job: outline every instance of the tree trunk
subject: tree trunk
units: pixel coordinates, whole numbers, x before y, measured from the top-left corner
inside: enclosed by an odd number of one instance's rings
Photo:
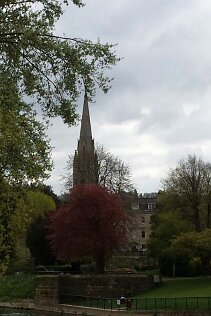
[[[201,230],[201,226],[199,212],[198,206],[194,206],[196,207],[193,207],[194,217],[194,225],[197,231],[200,231]]]
[[[102,255],[99,255],[96,259],[96,272],[99,273],[104,273],[105,271],[105,259],[104,255],[100,254]]]
[[[209,275],[210,271],[210,258],[206,256],[202,256],[201,259],[201,270],[202,268],[201,274],[204,275]]]
[[[207,204],[207,228],[210,228],[210,220],[211,210],[211,206],[210,199]]]

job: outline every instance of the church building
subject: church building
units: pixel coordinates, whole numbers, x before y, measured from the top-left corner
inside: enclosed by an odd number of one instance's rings
[[[94,142],[92,135],[90,117],[87,97],[85,93],[84,100],[82,118],[81,122],[80,137],[78,141],[77,149],[75,152],[73,164],[73,185],[86,184],[98,184],[98,180],[99,176],[98,171],[98,161],[97,154],[95,150]],[[131,222],[129,231],[131,232],[129,237],[127,249],[145,252],[147,247],[147,241],[149,238],[151,231],[151,227],[152,219],[156,212],[157,193],[144,194],[136,195],[125,193],[124,197],[128,202],[126,208],[131,218]]]

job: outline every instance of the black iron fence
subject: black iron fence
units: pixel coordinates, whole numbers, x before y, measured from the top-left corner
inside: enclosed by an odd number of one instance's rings
[[[164,298],[116,298],[118,299],[110,298],[92,297],[82,296],[78,296],[62,295],[60,299],[60,304],[66,304],[78,306],[89,307],[101,309],[114,310],[129,310],[133,311],[148,310],[211,310],[211,297],[198,297]]]

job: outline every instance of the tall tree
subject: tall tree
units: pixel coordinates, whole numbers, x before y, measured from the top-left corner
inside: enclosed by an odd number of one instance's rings
[[[170,246],[168,250],[169,253],[176,258],[178,257],[181,258],[182,256],[186,256],[189,260],[197,257],[200,259],[201,269],[202,274],[209,274],[210,272],[211,249],[211,231],[210,229],[206,229],[200,232],[188,232],[184,233],[179,236],[175,237],[172,241]]]
[[[56,207],[55,203],[51,197],[44,193],[39,191],[27,191],[22,198],[18,199],[15,211],[11,216],[10,221],[10,227],[16,240],[19,237],[25,239],[27,230],[29,226],[35,219],[39,217],[43,217],[53,211]]]
[[[31,223],[28,228],[26,238],[26,244],[30,251],[31,256],[33,260],[34,265],[47,265],[54,264],[56,259],[52,252],[52,250],[50,246],[48,238],[47,239],[48,234],[49,218],[49,214],[46,213],[41,216],[36,217]]]
[[[63,13],[63,6],[71,2],[78,6],[83,6],[82,0],[29,0],[25,1],[17,0],[1,0],[0,5],[0,68],[1,86],[4,85],[4,92],[10,83],[15,85],[17,89],[12,94],[6,94],[12,104],[14,96],[18,96],[22,99],[24,95],[32,96],[41,106],[43,113],[51,117],[56,116],[61,116],[66,123],[73,124],[77,116],[75,108],[75,104],[80,94],[82,86],[85,87],[87,93],[90,98],[94,97],[96,86],[100,87],[105,92],[109,91],[111,79],[106,75],[104,71],[114,65],[119,60],[113,51],[113,45],[96,43],[78,38],[70,38],[55,35],[55,24]],[[3,96],[6,96],[5,91]]]
[[[207,170],[205,176],[204,193],[204,198],[202,206],[203,209],[205,209],[204,216],[205,220],[204,225],[205,227],[210,228],[211,226],[211,164],[209,163],[207,163]]]
[[[105,264],[106,261],[111,255],[114,250],[120,250],[126,237],[126,227],[128,218],[126,213],[123,209],[119,195],[109,192],[105,188],[89,184],[91,185],[76,186],[71,190],[68,203],[56,211],[51,220],[50,231],[50,237],[49,235],[54,252],[59,259],[90,257],[96,261],[96,266],[97,272],[104,272]]]
[[[168,212],[162,212],[156,215],[155,223],[153,225],[153,230],[150,236],[148,243],[148,248],[147,246],[150,256],[151,256],[155,258],[160,259],[165,256],[165,250],[170,246],[172,238],[179,235],[183,232],[186,232],[188,229],[188,222],[183,219],[180,213],[175,211],[173,213],[170,209]]]
[[[26,263],[29,256],[29,252],[26,246],[26,238],[27,232],[31,223],[35,221],[37,217],[44,218],[50,212],[55,209],[55,203],[51,197],[41,192],[37,191],[28,191],[28,192],[24,190],[19,193],[14,191],[14,188],[10,186],[4,186],[4,190],[0,196],[1,200],[0,213],[0,221],[4,229],[4,242],[1,249],[0,246],[0,254],[3,249],[8,249],[7,253],[2,251],[2,259],[5,263],[5,269],[8,263],[15,268],[18,262],[22,265]]]
[[[10,226],[10,220],[13,213],[16,208],[17,203],[19,196],[19,192],[15,189],[17,188],[11,188],[11,185],[7,184],[9,183],[3,179],[2,178],[0,185],[1,185],[0,192],[0,274],[5,272],[7,268],[11,255],[14,253],[15,247],[14,239],[12,230]]]
[[[47,178],[52,168],[50,157],[50,147],[49,142],[46,138],[44,125],[36,120],[36,115],[29,106],[21,102],[15,91],[16,87],[11,83],[6,87],[0,80],[0,90],[6,93],[0,94],[0,147],[1,151],[0,160],[0,212],[1,234],[1,243],[0,252],[2,271],[5,269],[12,254],[14,249],[14,241],[12,228],[10,227],[11,219],[17,210],[19,201],[23,198],[25,184],[39,182]],[[9,97],[6,97],[7,94],[13,98],[13,102]]]
[[[134,189],[131,179],[131,172],[129,166],[120,159],[119,157],[115,156],[105,149],[103,145],[98,144],[96,150],[97,157],[98,163],[98,184],[101,186],[106,187],[109,191],[119,193],[124,191],[128,192]],[[66,169],[68,174],[64,177],[65,185],[65,189],[70,189],[73,185],[73,165],[74,155],[69,156]]]
[[[190,217],[189,218],[192,222],[196,230],[199,230],[203,228],[202,216],[200,216],[201,212],[201,208],[204,201],[205,197],[210,199],[210,185],[211,181],[210,166],[207,162],[204,162],[201,158],[197,158],[196,155],[189,155],[187,158],[180,161],[175,169],[171,169],[167,177],[163,182],[165,190],[176,193],[182,198],[183,198],[189,210]],[[211,213],[207,212],[207,222],[209,223],[210,214]],[[207,210],[209,206],[207,203]]]
[[[13,95],[14,103],[10,103],[10,100],[1,95],[2,103],[0,101],[0,146],[1,150],[0,161],[0,186],[1,184],[1,179],[4,178],[11,184],[20,185],[30,182],[35,182],[40,181],[48,177],[52,167],[50,156],[50,152],[51,148],[46,137],[44,125],[37,121],[35,112],[32,112],[29,106],[21,102]],[[11,86],[7,88],[8,93],[12,95],[12,93],[14,86]]]

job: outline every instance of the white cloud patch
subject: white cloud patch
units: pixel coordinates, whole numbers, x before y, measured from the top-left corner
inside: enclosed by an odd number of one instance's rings
[[[211,161],[211,64],[211,0],[180,0],[176,1],[162,0],[87,0],[85,7],[80,9],[71,4],[66,8],[66,12],[57,26],[57,33],[73,37],[87,38],[95,41],[100,38],[101,42],[118,43],[116,50],[119,56],[124,57],[110,73],[115,79],[111,90],[105,95],[98,91],[96,98],[96,103],[90,105],[90,110],[93,134],[96,142],[104,144],[107,149],[130,165],[138,191],[144,192],[158,190],[160,186],[160,179],[166,175],[169,167],[174,167],[179,159],[184,157],[189,153],[195,153],[207,160]],[[69,155],[73,154],[76,148],[79,135],[79,126],[68,128],[61,124],[61,120],[55,120],[55,125],[48,131],[52,141],[55,169],[50,182],[58,193],[59,174],[64,173],[64,168]],[[79,111],[81,110],[82,100],[79,101]]]

